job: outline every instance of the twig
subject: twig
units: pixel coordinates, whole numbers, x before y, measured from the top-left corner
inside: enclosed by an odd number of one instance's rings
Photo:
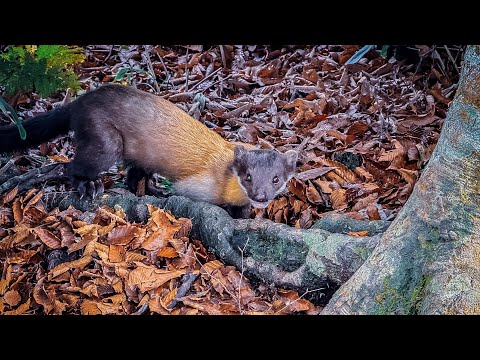
[[[150,57],[150,53],[149,48],[146,44],[144,47],[144,52],[142,55],[145,59],[147,63],[147,68],[148,66],[149,71],[154,82],[155,88],[158,94],[159,92],[160,94],[160,88],[156,79],[156,76],[153,67]]]
[[[188,84],[189,76],[188,59],[189,49],[187,46],[186,53],[186,68],[185,72],[186,76],[186,88],[185,92],[188,92]]]
[[[231,77],[232,77],[233,74],[230,74],[224,78],[222,78],[219,80],[213,83],[209,86],[207,87],[203,90],[201,91],[203,92],[210,88],[211,87],[221,82],[226,80]]]
[[[441,57],[438,52],[434,47],[433,53],[435,57],[436,57],[439,62],[440,66],[440,70],[441,70],[444,76],[447,76],[446,68],[442,58]]]
[[[169,310],[173,309],[183,296],[187,295],[186,294],[190,289],[196,279],[199,276],[191,272],[186,274],[182,277],[182,284],[178,289],[176,294],[174,298],[167,307],[168,311]]]
[[[193,86],[190,90],[191,91],[193,90],[206,80],[211,77],[222,69],[224,68],[222,67],[220,67],[220,68],[214,71],[207,76],[205,77]]]
[[[227,68],[226,59],[223,47],[223,45],[219,45],[219,47],[221,55],[223,65],[226,70]]]
[[[136,312],[132,313],[132,315],[142,315],[147,309],[149,305],[149,302],[148,301],[144,303]]]
[[[155,51],[156,54],[162,64],[163,67],[166,74],[167,84],[167,88],[168,90],[168,85],[170,82],[171,75],[170,74],[163,60],[163,59],[157,51]]]
[[[14,163],[14,159],[10,159],[1,169],[0,167],[0,175],[1,175],[9,169]]]
[[[445,44],[444,47],[446,49],[447,53],[455,68],[458,74],[460,74],[460,71],[458,67],[457,66],[456,62],[451,53],[449,49]]]
[[[107,56],[103,61],[106,62],[108,60],[112,53],[115,46],[116,45],[112,45],[109,52]]]
[[[239,312],[242,316],[243,314],[243,313],[241,305],[241,290],[242,280],[244,276],[244,252],[247,246],[249,241],[249,237],[247,237],[247,241],[245,243],[244,247],[239,249],[241,253],[241,273],[238,290],[238,304]]]
[[[204,266],[200,261],[196,255],[195,251],[193,257],[195,260],[205,272],[209,277],[217,281],[231,297],[235,300],[237,300],[235,294],[229,291],[229,289],[217,278],[207,271]],[[192,256],[188,255],[185,253],[181,255],[184,256],[188,258],[192,258]],[[178,300],[182,301],[181,299]]]
[[[39,183],[50,180],[55,179],[62,179],[62,180],[66,178],[64,174],[65,170],[64,164],[54,163],[42,167],[33,169],[21,175],[15,176],[6,181],[0,185],[0,194],[1,194],[13,187],[18,185],[20,191],[30,188]]]
[[[104,70],[107,67],[103,66],[98,66],[96,67],[81,67],[80,70],[83,71],[87,72],[92,71]]]
[[[274,314],[278,314],[279,313],[288,307],[294,304],[304,297],[305,296],[310,293],[326,289],[324,288],[316,288],[318,289],[309,290],[307,289],[300,297],[289,303],[280,309],[275,312]]]

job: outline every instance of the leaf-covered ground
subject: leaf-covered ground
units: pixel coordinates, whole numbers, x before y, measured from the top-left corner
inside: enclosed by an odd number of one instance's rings
[[[147,311],[160,314],[212,314],[219,315],[242,314],[286,314],[298,312],[317,315],[321,308],[302,298],[295,291],[271,289],[264,286],[253,288],[243,274],[231,266],[226,266],[205,249],[200,241],[188,238],[191,227],[191,220],[186,218],[177,219],[167,211],[149,206],[150,217],[146,223],[129,223],[122,209],[99,208],[95,213],[82,212],[72,208],[62,211],[56,209],[47,213],[39,201],[42,193],[36,190],[29,190],[25,195],[16,197],[16,188],[0,199],[2,207],[0,218],[3,234],[0,243],[0,257],[2,268],[0,283],[0,314],[140,314]]]
[[[393,219],[408,198],[437,141],[448,106],[455,92],[462,51],[456,47],[416,47],[414,59],[398,52],[396,57],[382,57],[379,51],[370,51],[356,64],[344,65],[360,46],[294,46],[282,47],[252,46],[96,46],[85,47],[87,60],[77,68],[84,90],[95,88],[101,83],[118,82],[164,96],[229,140],[239,140],[283,151],[295,148],[299,153],[299,173],[288,185],[289,192],[277,199],[263,212],[254,210],[251,216],[260,216],[306,229],[320,217],[329,212],[344,212],[357,219]],[[252,287],[239,269],[223,265],[204,249],[198,240],[188,238],[189,219],[175,219],[160,209],[150,208],[151,217],[146,224],[129,224],[120,209],[99,209],[94,215],[72,209],[47,213],[40,204],[40,192],[33,190],[27,193],[11,189],[0,199],[0,313],[140,313],[144,312],[220,314],[241,313],[316,313],[320,310],[294,292],[261,286]],[[13,161],[8,157],[1,157],[0,175],[14,170],[21,173],[54,162],[67,162],[75,155],[70,136],[63,136],[37,148],[13,154]],[[42,100],[35,94],[22,94],[10,100],[25,119],[69,100],[63,95]],[[120,163],[101,176],[106,188],[124,187],[125,169]],[[72,191],[67,182],[54,181],[44,184],[42,192]],[[61,255],[59,248],[69,249],[70,257],[67,262],[49,269]],[[157,185],[164,184],[158,176]]]

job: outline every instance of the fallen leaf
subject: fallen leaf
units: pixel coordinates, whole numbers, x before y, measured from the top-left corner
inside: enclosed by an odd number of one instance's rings
[[[34,228],[33,230],[40,240],[51,249],[59,249],[61,246],[61,240],[51,232],[49,230],[40,228]]]
[[[12,307],[17,305],[21,300],[21,297],[17,290],[9,290],[4,294],[3,299],[8,305],[12,306]]]
[[[157,256],[160,257],[170,258],[174,258],[178,256],[178,254],[174,248],[170,247],[166,247],[158,251]]]
[[[362,230],[364,231],[357,231],[355,232],[351,231],[347,232],[347,235],[354,237],[361,237],[368,236],[369,234],[367,230]]]
[[[313,184],[309,183],[309,185],[306,191],[306,195],[308,200],[315,205],[324,204],[323,198],[321,196]]]
[[[138,267],[129,273],[128,280],[128,285],[137,285],[141,292],[144,292],[155,289],[171,279],[176,278],[186,273],[186,269],[178,270],[174,271],[170,271],[158,269],[152,266],[146,265],[139,262],[135,262]]]
[[[2,206],[9,203],[10,202],[14,199],[18,192],[18,185],[17,185],[0,199],[0,206]]]
[[[112,231],[108,233],[107,238],[104,244],[111,245],[126,245],[130,243],[134,238],[134,237],[138,236],[141,232],[138,227],[130,225],[123,225],[121,226],[116,226]]]
[[[330,196],[332,203],[332,208],[337,210],[346,208],[347,205],[346,200],[346,190],[344,189],[337,189],[332,192]]]
[[[312,169],[296,174],[295,177],[296,178],[301,181],[305,181],[318,178],[319,177],[329,172],[330,171],[335,169],[335,167],[320,167],[318,168]]]
[[[113,262],[113,263],[125,261],[126,257],[126,251],[124,246],[120,245],[110,245],[108,255],[109,261]]]

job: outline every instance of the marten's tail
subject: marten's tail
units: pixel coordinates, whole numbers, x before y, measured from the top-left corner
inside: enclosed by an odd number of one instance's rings
[[[68,132],[70,127],[70,119],[71,115],[69,106],[67,105],[28,119],[22,123],[26,131],[26,139],[22,140],[17,126],[13,124],[12,125],[0,127],[0,152],[4,152],[28,148],[40,144],[57,136]]]

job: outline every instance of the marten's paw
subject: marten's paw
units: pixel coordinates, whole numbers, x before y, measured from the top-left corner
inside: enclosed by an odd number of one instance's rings
[[[94,199],[98,196],[100,196],[104,191],[104,187],[102,181],[98,179],[94,181],[82,180],[78,180],[76,181],[77,185],[77,189],[81,198],[86,195],[91,198]]]
[[[240,206],[227,205],[224,209],[228,212],[231,217],[235,219],[246,219],[250,218],[251,211],[251,207],[250,205]]]

